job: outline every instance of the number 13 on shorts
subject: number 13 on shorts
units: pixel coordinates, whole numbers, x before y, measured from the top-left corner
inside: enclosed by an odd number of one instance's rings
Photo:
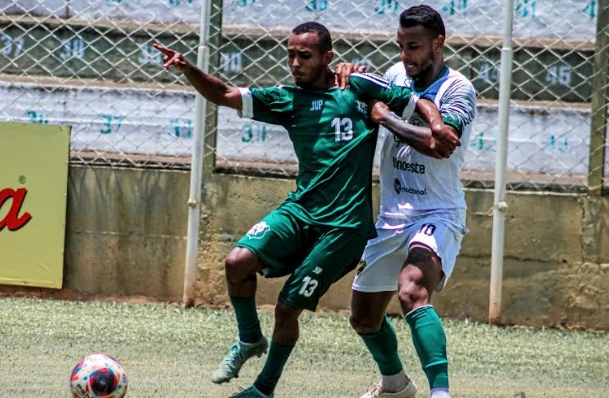
[[[302,286],[299,291],[298,293],[303,296],[306,297],[311,297],[313,294],[318,285],[319,284],[317,280],[312,278],[309,276],[305,276],[302,280]]]

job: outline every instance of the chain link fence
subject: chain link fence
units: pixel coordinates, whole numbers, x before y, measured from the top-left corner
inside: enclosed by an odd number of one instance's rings
[[[73,125],[72,154],[74,162],[164,167],[188,167],[193,139],[194,94],[179,75],[162,70],[162,56],[151,47],[154,42],[179,50],[194,62],[196,56],[202,0],[94,0],[46,1],[0,0],[0,120]],[[606,78],[606,70],[595,74],[595,54],[605,54],[607,40],[596,40],[598,14],[607,15],[602,0],[516,0],[508,159],[508,183],[511,188],[570,191],[586,188],[592,174],[599,182],[606,173]],[[422,1],[418,0],[207,0],[211,3],[210,70],[233,84],[262,86],[290,82],[285,46],[290,29],[301,22],[316,20],[327,26],[333,34],[336,62],[343,61],[367,64],[370,72],[382,73],[400,59],[395,41],[399,12]],[[470,138],[463,177],[466,185],[488,187],[493,185],[498,125],[499,70],[504,14],[502,0],[431,0],[424,2],[442,12],[447,29],[445,62],[471,79],[478,93],[479,113]],[[241,119],[233,111],[209,106],[206,128],[207,155],[221,171],[292,175],[297,166],[290,141],[282,128]]]

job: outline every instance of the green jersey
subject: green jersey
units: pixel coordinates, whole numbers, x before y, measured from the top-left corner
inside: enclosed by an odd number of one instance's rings
[[[293,86],[280,86],[268,88],[241,89],[243,101],[242,116],[263,122],[282,126],[286,129],[293,144],[299,165],[295,191],[290,193],[281,206],[289,208],[299,218],[312,224],[359,229],[366,236],[375,236],[372,210],[371,187],[373,161],[377,139],[377,128],[368,118],[367,101],[377,99],[386,103],[393,109],[402,109],[417,98],[408,88],[390,85],[386,80],[376,75],[364,74],[352,74],[349,88],[342,90],[336,87],[314,90]]]

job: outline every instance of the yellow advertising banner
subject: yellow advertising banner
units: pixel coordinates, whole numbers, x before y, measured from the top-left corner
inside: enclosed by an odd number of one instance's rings
[[[70,134],[71,127],[37,124],[0,123],[0,284],[18,285],[57,288],[62,288],[66,213]]]

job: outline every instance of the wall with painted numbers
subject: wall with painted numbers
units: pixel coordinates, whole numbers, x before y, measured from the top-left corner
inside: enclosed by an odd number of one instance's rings
[[[67,124],[73,126],[72,133],[71,149],[77,151],[116,152],[172,156],[186,156],[190,154],[192,137],[192,108],[194,104],[194,94],[182,91],[176,92],[169,91],[45,85],[20,83],[0,83],[0,97],[13,105],[3,112],[1,120],[27,123],[52,124]]]
[[[120,83],[144,83],[153,82],[186,84],[184,80],[175,75],[161,72],[162,55],[151,46],[155,42],[176,49],[194,60],[199,37],[192,31],[178,32],[152,28],[142,31],[138,27],[112,28],[92,28],[46,22],[21,21],[16,23],[0,19],[0,73],[19,75],[26,71],[28,75],[108,80]],[[573,48],[553,44],[548,46],[530,45],[515,50],[512,98],[522,100],[584,102],[589,101],[592,89],[588,78],[592,73],[592,45],[583,45]],[[216,72],[234,84],[269,85],[290,80],[285,59],[284,32],[281,37],[259,33],[245,36],[234,32],[223,35],[221,40],[219,65]],[[500,47],[492,44],[467,44],[454,39],[448,41],[445,51],[447,63],[471,79],[481,99],[498,99]],[[367,64],[372,72],[382,73],[398,59],[397,48],[390,37],[359,37],[341,36],[335,40],[336,62],[343,61]]]
[[[193,125],[191,109],[194,105],[193,92],[123,89],[96,87],[57,87],[40,85],[0,83],[0,98],[14,104],[2,120],[47,124],[68,124],[73,126],[72,150],[85,151],[105,151],[170,156],[188,156],[191,150]],[[581,159],[587,159],[589,124],[578,122],[589,118],[589,111],[573,109],[559,109],[530,108],[513,110],[511,114],[512,126],[509,139],[509,170],[527,173],[586,174],[588,164]],[[278,163],[292,162],[296,160],[287,134],[283,128],[239,118],[235,111],[221,107],[219,114],[217,158],[224,160]],[[497,107],[479,106],[479,115],[474,125],[468,145],[466,169],[478,171],[494,171],[495,159],[495,141],[497,133]],[[156,101],[149,101],[152,96]]]
[[[471,36],[482,35],[498,36],[502,32],[503,14],[503,2],[498,0],[416,0],[410,1],[396,0],[225,0],[223,25],[253,25],[265,27],[292,26],[304,21],[315,20],[337,29],[377,31],[392,31],[396,17],[405,7],[419,3],[425,3],[441,11],[445,17],[450,34]],[[199,23],[200,2],[195,0],[72,0],[68,1],[0,0],[0,9],[6,14],[28,13],[35,15],[50,15],[58,17],[72,17],[97,20],[101,19],[124,20],[151,23]],[[597,2],[593,0],[516,0],[514,32],[515,37],[537,38],[542,37],[569,39],[590,39],[594,37],[594,24]]]
[[[4,95],[0,108],[0,119],[74,124],[73,150],[188,157],[191,149],[194,112],[192,93],[183,89],[188,82],[180,75],[162,69],[162,55],[151,46],[155,42],[176,49],[194,61],[199,39],[200,0],[0,0],[0,79]],[[595,0],[516,0],[514,34],[516,41],[512,78],[512,99],[520,101],[512,108],[509,161],[511,170],[526,173],[586,174],[590,115],[580,109],[588,107],[593,90],[589,77],[593,74],[594,28],[597,13]],[[336,60],[367,64],[372,72],[382,73],[399,59],[394,36],[398,13],[408,5],[423,3],[418,0],[225,0],[221,8],[212,9],[213,17],[224,25],[213,48],[212,72],[237,86],[265,86],[292,81],[286,64],[285,38],[291,27],[300,22],[317,19],[333,31]],[[468,167],[473,170],[493,170],[494,148],[503,13],[501,0],[428,0],[429,4],[443,13],[449,34],[445,49],[446,62],[472,80],[482,106],[469,146]],[[233,112],[220,110],[217,137],[217,158],[244,161],[294,162],[294,155],[282,129],[237,119]],[[28,85],[11,81],[38,82]],[[60,82],[52,87],[48,81]],[[216,8],[218,0],[210,0]]]

